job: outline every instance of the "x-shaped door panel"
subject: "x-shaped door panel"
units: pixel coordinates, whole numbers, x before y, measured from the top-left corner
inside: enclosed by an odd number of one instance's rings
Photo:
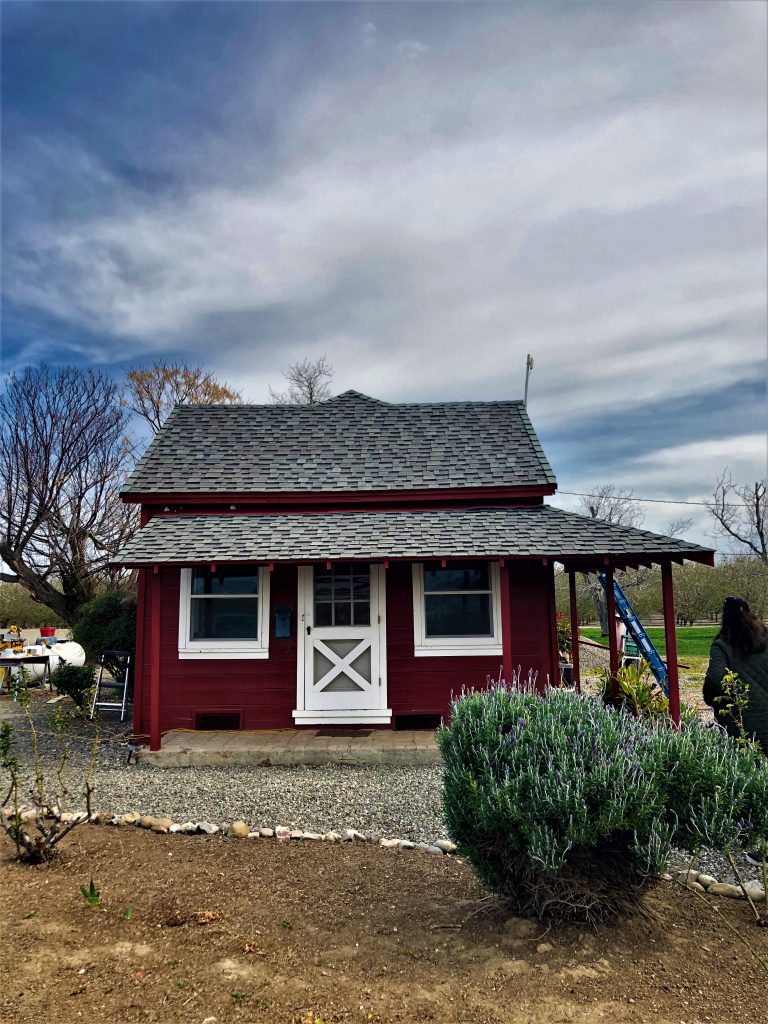
[[[323,655],[332,666],[324,675],[314,681],[313,688],[316,692],[325,690],[336,678],[342,674],[364,691],[371,689],[371,680],[367,679],[352,666],[371,646],[371,640],[367,638],[363,639],[345,655],[333,650],[328,644],[319,638],[315,638],[314,643],[315,651]]]

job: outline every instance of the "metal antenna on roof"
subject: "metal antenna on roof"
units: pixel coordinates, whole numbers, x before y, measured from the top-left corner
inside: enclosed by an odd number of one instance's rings
[[[534,364],[532,356],[528,353],[526,360],[526,373],[525,380],[524,401],[524,405],[527,409],[527,404],[529,380],[530,374],[533,368]]]

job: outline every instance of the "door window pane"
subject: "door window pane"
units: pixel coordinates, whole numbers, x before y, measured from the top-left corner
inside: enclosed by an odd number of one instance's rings
[[[334,602],[334,626],[347,626],[352,624],[351,602],[346,601]]]
[[[354,565],[350,563],[340,563],[329,570],[316,569],[314,579],[315,626],[348,626],[353,625],[366,626],[370,624],[370,570],[368,566]]]
[[[366,626],[370,625],[370,607],[369,602],[356,601],[358,602],[354,602],[353,609],[354,625],[362,625]]]
[[[315,607],[315,626],[329,626],[333,625],[333,606],[331,602],[316,602]]]

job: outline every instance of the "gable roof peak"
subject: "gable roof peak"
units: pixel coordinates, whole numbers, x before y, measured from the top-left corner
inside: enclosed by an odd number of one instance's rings
[[[333,404],[365,403],[384,406],[390,404],[383,401],[364,394],[353,389],[349,389],[339,394],[328,399],[319,404],[326,406]]]

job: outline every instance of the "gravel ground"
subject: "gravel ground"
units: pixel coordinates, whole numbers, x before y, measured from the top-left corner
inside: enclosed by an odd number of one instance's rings
[[[121,813],[133,810],[177,820],[205,820],[220,824],[242,819],[257,827],[279,825],[321,832],[354,828],[362,832],[419,841],[433,841],[446,835],[441,814],[441,766],[414,766],[338,765],[282,767],[156,768],[127,761],[130,749],[125,741],[131,726],[105,715],[99,726],[99,740],[95,774],[94,809]],[[81,790],[96,730],[93,724],[79,717],[72,720],[69,745],[71,755],[63,777],[73,794]],[[68,701],[49,705],[49,693],[34,689],[31,705],[38,731],[38,744],[44,764],[54,766],[58,744],[50,722],[56,707],[68,707]],[[0,696],[0,719],[9,718],[17,728],[17,750],[23,764],[32,765],[31,737],[22,710],[6,696]],[[736,881],[726,856],[706,850],[693,866],[724,881]],[[744,880],[758,878],[758,870],[739,855],[735,859]],[[688,868],[691,856],[677,851],[672,858],[671,868]]]

